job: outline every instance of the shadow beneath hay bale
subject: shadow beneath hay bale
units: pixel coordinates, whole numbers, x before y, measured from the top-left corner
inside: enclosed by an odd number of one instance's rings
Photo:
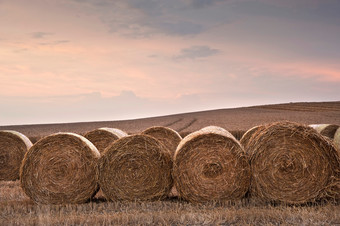
[[[240,141],[242,137],[246,132],[247,131],[241,130],[233,130],[229,132],[238,140],[239,141]]]
[[[42,138],[44,137],[40,136],[32,136],[28,138],[30,139],[29,140],[34,144]]]
[[[178,134],[180,134],[182,138],[184,138],[192,132],[181,132]]]

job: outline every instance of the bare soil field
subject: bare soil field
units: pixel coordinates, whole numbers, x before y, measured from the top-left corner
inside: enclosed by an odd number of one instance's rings
[[[253,225],[340,225],[340,205],[330,203],[296,206],[267,204],[267,205],[255,203],[245,199],[237,203],[211,203],[203,205],[192,204],[176,198],[171,198],[162,201],[146,202],[107,202],[100,191],[94,199],[85,204],[73,205],[36,205],[23,192],[18,181],[0,181],[0,225],[25,225],[29,224],[40,225],[136,225]],[[159,117],[132,120],[99,122],[88,122],[60,124],[0,126],[0,130],[9,129],[21,132],[34,141],[41,137],[57,132],[73,132],[81,134],[100,127],[111,127],[121,129],[131,134],[140,132],[145,129],[152,126],[165,126],[175,129],[183,135],[209,125],[220,126],[230,131],[244,131],[256,125],[277,121],[286,120],[309,124],[340,124],[340,102],[325,102],[321,103],[293,103],[218,110],[181,114]]]
[[[102,127],[107,127],[118,128],[130,134],[138,133],[151,126],[164,126],[169,127],[177,131],[182,135],[184,135],[210,125],[214,125],[222,127],[230,131],[245,131],[254,126],[265,123],[285,120],[308,124],[335,124],[340,125],[340,101],[335,102],[295,103],[257,106],[229,109],[225,109],[188,113],[165,116],[140,119],[131,120],[115,121],[81,122],[76,123],[54,124],[26,125],[0,126],[0,130],[9,129],[19,131],[35,141],[35,139],[57,132],[74,132],[79,134],[83,134],[94,129]]]

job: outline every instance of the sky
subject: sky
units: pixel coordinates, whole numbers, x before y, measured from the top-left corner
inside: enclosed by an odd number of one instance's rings
[[[0,0],[0,125],[11,125],[91,121],[122,120],[205,110],[278,103],[314,101],[340,101],[340,0],[125,0]]]

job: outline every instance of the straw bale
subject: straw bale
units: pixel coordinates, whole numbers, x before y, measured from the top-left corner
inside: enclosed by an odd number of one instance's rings
[[[114,128],[108,128],[104,127],[87,132],[84,136],[86,138],[93,143],[101,154],[102,154],[107,147],[115,141],[119,139],[128,135],[128,134],[121,130]]]
[[[138,134],[121,138],[112,144],[103,154],[99,161],[99,183],[102,190],[107,199],[112,200],[159,200],[165,198],[169,192],[173,184],[173,180],[171,174],[173,162],[170,152],[157,140],[151,136]]]
[[[212,201],[235,201],[241,199],[245,195],[249,188],[250,180],[250,167],[246,156],[243,149],[238,141],[227,131],[222,128],[214,126],[209,126],[188,135],[179,144],[175,154],[173,174],[176,187],[180,197],[194,203],[202,203]]]
[[[340,150],[340,128],[338,128],[334,135],[334,140],[333,140],[335,145],[339,152]]]
[[[333,199],[337,197],[340,179],[340,159],[339,154],[332,143],[328,138],[324,137],[308,126],[296,123],[284,121],[286,122],[278,122],[266,125],[262,125],[264,129],[258,130],[248,143],[246,152],[250,153],[250,161],[252,176],[250,193],[252,198],[258,201],[283,203],[290,204],[300,204],[328,199]]]
[[[314,129],[319,133],[326,127],[331,124],[310,124],[311,125],[308,125]]]
[[[148,135],[158,140],[159,141],[174,155],[175,152],[178,145],[182,139],[182,138],[178,132],[170,128],[166,127],[158,126],[153,126],[155,127],[151,127],[145,130],[140,134],[143,134]]]
[[[255,126],[246,131],[246,132],[242,137],[240,140],[240,142],[246,152],[249,151],[248,146],[248,145],[250,141],[250,140],[254,139],[254,136],[256,136],[258,131],[262,130],[264,127],[261,125],[257,125],[259,126]]]
[[[23,134],[16,131],[8,130],[2,130],[0,133],[0,180],[14,180],[19,179],[19,172],[20,166],[26,152],[32,145],[31,141]]]
[[[339,125],[331,124],[311,124],[313,125],[308,125],[313,128],[322,135],[327,137],[333,140],[335,133],[339,127]]]
[[[56,133],[41,139],[31,147],[25,156],[20,169],[20,176],[21,186],[26,194],[36,203],[51,204],[83,203],[90,199],[95,194],[98,189],[98,175],[97,162],[100,156],[99,152],[93,144],[85,138],[79,135],[72,133]]]
[[[331,124],[325,127],[325,128],[321,130],[320,134],[327,137],[331,139],[333,139],[336,132],[339,127],[338,125]]]

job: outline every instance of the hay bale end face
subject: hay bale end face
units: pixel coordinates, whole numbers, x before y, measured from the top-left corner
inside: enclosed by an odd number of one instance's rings
[[[336,197],[336,188],[339,184],[340,160],[339,156],[332,143],[326,138],[322,136],[310,127],[301,124],[290,122],[278,122],[266,125],[263,125],[263,129],[257,131],[248,143],[247,149],[250,154],[250,162],[252,175],[250,192],[252,198],[258,201],[271,202],[278,202],[290,204],[301,204]]]
[[[243,149],[237,140],[227,131],[220,127],[210,126],[190,134],[183,139],[179,145],[175,154],[173,173],[176,187],[180,197],[191,202],[198,203],[202,203],[212,201],[235,201],[241,199],[249,189],[250,177],[250,167]]]
[[[164,149],[162,144],[153,137],[145,135],[132,135],[120,139],[115,142],[104,152],[99,161],[99,184],[105,196],[110,200],[159,200],[165,198],[168,194],[173,184],[173,181],[171,173],[173,164],[171,155],[169,151]]]
[[[84,137],[86,138],[94,144],[100,153],[103,153],[105,149],[115,141],[119,139],[128,135],[128,134],[121,130],[114,128],[105,128],[107,127],[103,128],[96,129],[85,134]]]
[[[171,152],[173,156],[175,152],[178,145],[182,139],[182,138],[178,132],[172,129],[167,127],[155,126],[156,127],[151,127],[143,131],[141,134],[148,135],[152,137],[153,137],[159,141],[167,148],[168,148],[170,152]]]
[[[97,161],[101,155],[94,145],[85,138],[79,135],[72,133],[55,133],[40,140],[32,146],[25,156],[20,169],[20,176],[21,186],[26,194],[36,203],[49,204],[57,204],[82,203],[88,200],[94,195],[98,188],[97,182],[98,178]]]
[[[23,134],[16,131],[6,130],[2,130],[4,131],[0,131],[0,180],[6,180],[6,181],[19,179],[19,172],[20,166],[26,152],[32,145],[31,141]]]

